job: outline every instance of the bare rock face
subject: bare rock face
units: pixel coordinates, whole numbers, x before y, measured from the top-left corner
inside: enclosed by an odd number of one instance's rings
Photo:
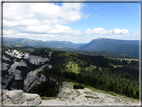
[[[4,52],[13,57],[20,58],[21,59],[23,55],[24,54],[20,52],[14,49],[15,50],[11,49],[13,50],[7,49],[9,50]]]
[[[15,74],[16,68],[17,66],[21,67],[19,66],[23,66],[27,67],[27,64],[22,60],[19,62],[14,62],[11,66],[8,71],[10,75],[11,74]]]
[[[47,61],[49,61],[49,59],[47,58],[43,58],[39,56],[30,55],[28,58],[29,58],[29,62],[33,64],[37,65],[41,63],[43,64]]]
[[[5,51],[4,50],[4,54],[2,58],[4,59],[4,62],[2,63],[3,69],[3,74],[4,74],[2,78],[3,85],[3,89],[15,90],[20,89],[21,89],[27,92],[35,85],[38,84],[40,84],[41,81],[45,81],[46,80],[46,76],[38,74],[38,72],[41,72],[46,66],[49,69],[53,68],[51,67],[53,66],[48,63],[51,57],[52,52],[49,52],[49,58],[45,58],[40,56],[31,55],[28,53],[24,53],[19,51],[15,49],[9,49]],[[48,51],[46,49],[46,51],[48,55]],[[32,65],[34,66],[31,66]]]
[[[39,95],[37,94],[33,94],[25,93],[24,94],[22,90],[14,90],[10,91],[6,90],[3,90],[2,95],[2,99],[3,105],[39,105],[41,103],[41,99]]]
[[[3,64],[2,67],[3,65],[3,70],[7,70],[9,65],[6,63],[1,63]]]
[[[35,70],[28,73],[26,79],[24,81],[24,90],[26,90],[28,92],[35,84],[40,84],[41,81],[45,81],[46,77],[43,75],[42,74],[40,79],[37,75],[38,73],[38,72],[42,71],[44,68],[48,66],[48,64],[46,64],[41,67]],[[39,83],[38,82],[39,80]]]

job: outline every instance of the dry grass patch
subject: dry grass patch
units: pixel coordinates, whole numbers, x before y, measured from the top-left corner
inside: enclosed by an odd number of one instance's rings
[[[84,92],[84,94],[90,94],[92,92]]]
[[[55,98],[53,97],[41,97],[42,100],[53,100]]]

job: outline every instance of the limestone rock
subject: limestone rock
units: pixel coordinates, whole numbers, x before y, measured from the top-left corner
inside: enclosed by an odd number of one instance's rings
[[[2,59],[3,57],[4,60],[11,61],[9,58],[4,55],[3,55]]]
[[[25,93],[24,94],[22,90],[14,90],[10,91],[6,90],[3,90],[2,94],[3,100],[2,98],[3,104],[4,105],[10,105],[8,104],[13,105],[39,105],[41,103],[41,99],[39,95],[37,94],[33,94]]]
[[[23,94],[25,99],[27,102],[27,104],[32,104],[36,105],[40,104],[41,100],[40,96],[37,94],[31,94],[25,93]]]
[[[26,59],[30,58],[29,57],[29,53],[25,53],[23,58]]]
[[[16,70],[15,73],[15,78],[13,79],[17,80],[21,80],[22,79],[21,75],[21,71],[20,70]]]
[[[10,73],[8,74],[13,74],[14,76],[16,69],[17,66],[21,67],[19,66],[23,66],[27,67],[27,64],[22,60],[18,62],[14,62],[11,66],[8,71]]]
[[[50,61],[49,60],[48,58],[43,58],[39,56],[31,55],[30,55],[28,59],[29,59],[29,62],[33,64],[38,65],[42,63],[43,65],[46,61]]]
[[[6,63],[2,63],[3,65],[3,70],[7,70],[9,65]]]
[[[43,76],[40,78],[37,76],[38,72],[42,71],[45,67],[47,67],[48,64],[46,64],[41,67],[35,70],[28,73],[26,79],[24,81],[24,89],[27,90],[27,93],[32,87],[33,86],[37,83],[38,85],[37,81],[40,81],[39,83],[39,85],[41,81],[44,81],[45,81],[46,77],[44,76]]]
[[[7,49],[9,50],[4,52],[13,57],[20,58],[21,59],[23,55],[24,54],[20,52],[14,49],[15,50],[11,49],[13,50]]]
[[[12,91],[7,91],[6,95],[11,99],[13,100],[14,99],[22,95],[23,93],[23,91],[21,90],[10,90]]]

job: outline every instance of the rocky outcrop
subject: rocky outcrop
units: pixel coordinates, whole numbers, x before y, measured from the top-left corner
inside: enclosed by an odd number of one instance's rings
[[[7,49],[9,50],[4,52],[13,57],[20,58],[21,59],[23,55],[23,53],[18,51],[14,49],[15,50],[11,49],[13,50]]]
[[[16,70],[15,73],[15,78],[13,79],[17,80],[21,80],[22,79],[21,75],[21,71],[20,70]]]
[[[24,55],[23,59],[28,59],[29,57],[29,53],[24,53]]]
[[[38,74],[38,72],[42,71],[44,68],[48,66],[48,64],[46,64],[41,67],[35,70],[28,73],[26,79],[24,81],[24,88],[27,92],[36,84],[40,84],[41,81],[45,81],[46,77],[43,75],[41,75],[40,79],[37,74]]]
[[[19,66],[26,66],[27,68],[27,64],[22,60],[19,62],[15,62],[15,63],[11,65],[10,69],[8,70],[9,74],[15,74],[16,68],[17,66],[21,67]]]
[[[73,89],[73,86],[74,84],[70,82],[63,82],[62,86],[60,87],[59,92],[57,97],[52,99],[53,100],[42,100],[42,103],[39,105],[42,106],[46,105],[55,106],[55,105],[62,106],[93,106],[124,106],[140,106],[140,104],[138,100],[136,100],[123,96],[122,96],[115,94],[110,94],[104,91],[96,89],[85,88],[83,89]]]
[[[7,70],[9,65],[10,64],[4,63],[3,64],[3,70]]]
[[[21,71],[16,69],[16,67],[21,67],[22,66],[27,67],[27,63],[26,65],[25,61],[21,60],[19,62],[15,62],[9,67],[10,66],[8,64],[4,63],[3,64],[3,70],[7,70],[8,72],[8,74],[5,74],[4,78],[3,76],[3,83],[6,85],[3,85],[3,88],[6,88],[9,82],[14,78],[14,80],[22,80]],[[9,68],[8,70],[8,66]]]
[[[10,61],[10,59],[4,55],[3,56],[2,58],[5,60]]]
[[[38,72],[43,71],[44,67],[45,68],[51,69],[52,67],[53,66],[49,64],[49,60],[50,62],[52,52],[48,52],[46,49],[47,55],[47,57],[45,58],[40,56],[30,55],[30,53],[27,53],[19,51],[15,49],[7,49],[3,51],[3,55],[4,54],[2,58],[4,59],[4,62],[2,64],[3,68],[2,73],[3,71],[2,83],[3,81],[3,89],[15,90],[20,89],[25,90],[23,91],[27,92],[35,85],[40,84],[41,81],[45,81],[46,79],[46,77],[42,74],[38,74]]]
[[[49,59],[47,58],[43,58],[39,56],[31,55],[29,57],[29,62],[36,65],[43,64],[47,61],[49,61]]]
[[[22,90],[14,90],[10,91],[6,90],[3,90],[2,95],[2,101],[3,105],[39,105],[41,103],[41,99],[39,95],[37,94],[33,94],[25,93],[24,94]]]

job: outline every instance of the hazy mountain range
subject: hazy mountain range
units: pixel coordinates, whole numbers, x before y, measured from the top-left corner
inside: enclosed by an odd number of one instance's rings
[[[78,49],[93,51],[103,51],[114,52],[122,54],[127,54],[136,56],[138,59],[139,55],[139,40],[126,40],[110,39],[101,38],[97,39],[93,39],[91,42],[87,43],[74,43],[67,41],[47,41],[35,40],[23,38],[11,38],[3,37],[3,45],[9,46],[20,45],[32,46],[41,47],[58,48],[62,48],[63,51],[63,49],[65,50]]]
[[[78,48],[86,43],[77,43],[77,44],[67,41],[47,41],[35,40],[23,38],[13,38],[3,37],[3,45],[9,46],[16,45],[24,45],[31,46],[46,47],[54,48],[61,47],[65,47],[74,48]]]

